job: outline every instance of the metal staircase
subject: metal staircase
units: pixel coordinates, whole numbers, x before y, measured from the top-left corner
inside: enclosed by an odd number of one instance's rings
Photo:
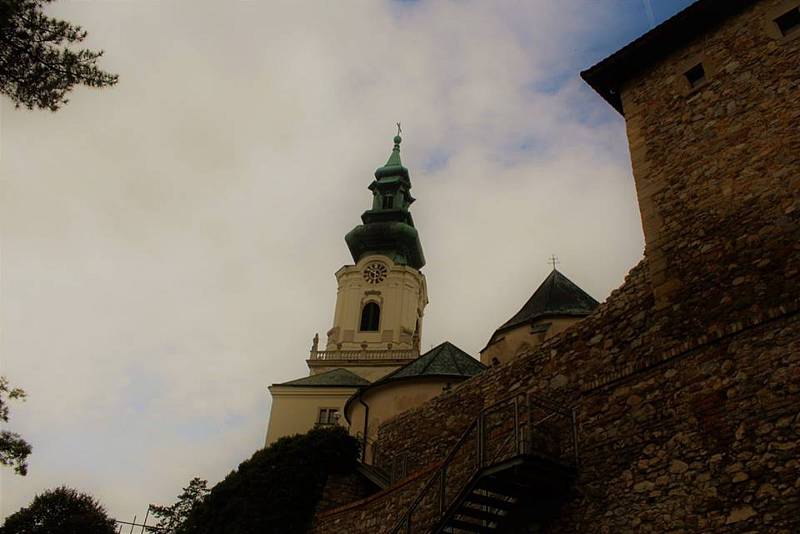
[[[568,495],[578,464],[577,430],[574,410],[563,408],[524,393],[505,399],[483,410],[464,432],[441,465],[430,478],[399,521],[390,532],[394,534],[431,534],[502,533],[522,513],[529,521],[544,520]]]

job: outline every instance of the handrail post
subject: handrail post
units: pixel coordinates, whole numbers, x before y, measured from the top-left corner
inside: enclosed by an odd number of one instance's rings
[[[532,447],[533,440],[533,430],[534,432],[533,423],[533,409],[531,403],[531,396],[530,392],[526,392],[526,400],[528,412],[527,416],[528,422],[527,426],[528,430],[528,442],[526,445],[532,452],[533,446]]]
[[[484,457],[484,412],[482,411],[479,416],[477,428],[477,443],[478,469],[481,469],[483,467]]]
[[[519,437],[519,414],[518,399],[516,396],[514,399],[514,437],[516,452],[517,455],[521,454],[520,442]]]
[[[445,509],[445,499],[446,485],[447,465],[443,466],[441,473],[440,486],[439,511],[440,518],[444,515]]]
[[[579,456],[577,428],[577,420],[576,409],[572,407],[571,411],[572,419],[572,433],[573,445],[575,461],[575,467],[577,468],[579,464]]]

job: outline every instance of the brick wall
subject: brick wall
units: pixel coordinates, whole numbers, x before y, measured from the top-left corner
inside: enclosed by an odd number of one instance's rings
[[[622,94],[647,245],[644,261],[632,269],[624,283],[587,319],[545,344],[537,352],[489,370],[415,410],[407,412],[381,426],[378,439],[382,450],[406,456],[411,471],[440,462],[478,411],[512,392],[527,391],[577,408],[581,443],[581,464],[574,494],[544,530],[551,532],[800,532],[800,276],[800,39],[778,40],[766,30],[766,15],[784,1],[764,0],[727,21],[703,38],[678,51],[628,83]],[[380,497],[336,514],[338,528],[351,533],[383,532],[392,527],[397,513],[383,514]],[[684,89],[681,70],[700,58],[710,66],[708,84],[692,93]],[[527,517],[517,528],[528,532],[537,519]],[[316,532],[328,532],[325,518],[319,517]],[[369,528],[361,526],[367,516],[372,522]]]

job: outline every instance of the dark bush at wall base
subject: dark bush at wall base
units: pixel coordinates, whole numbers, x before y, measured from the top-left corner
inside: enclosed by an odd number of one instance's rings
[[[268,534],[272,533],[289,534],[306,532],[310,525],[314,510],[329,475],[348,473],[355,468],[359,450],[358,442],[347,434],[345,430],[339,427],[330,429],[315,429],[306,434],[283,438],[268,447],[257,452],[213,488],[204,502],[196,507],[180,530],[180,534]]]

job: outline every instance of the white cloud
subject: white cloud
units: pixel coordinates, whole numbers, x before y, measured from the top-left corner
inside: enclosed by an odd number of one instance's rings
[[[119,86],[101,91],[77,90],[68,106],[56,114],[15,110],[4,100],[0,152],[2,247],[1,371],[30,392],[29,402],[12,410],[12,426],[35,444],[30,476],[21,479],[3,471],[3,514],[12,513],[44,488],[66,483],[93,492],[120,518],[142,512],[149,502],[169,501],[193,475],[217,480],[262,444],[268,410],[266,385],[303,375],[311,337],[330,328],[335,294],[334,271],[350,260],[342,238],[370,203],[366,185],[390,152],[395,120],[404,121],[403,157],[412,174],[417,202],[412,210],[425,247],[431,303],[425,320],[425,345],[448,339],[475,355],[495,328],[517,310],[546,275],[551,252],[561,256],[563,273],[602,300],[641,255],[642,239],[621,122],[584,122],[590,106],[602,106],[573,74],[559,90],[537,89],[575,62],[576,46],[591,28],[611,22],[595,4],[451,2],[412,3],[184,2],[58,2],[52,12],[80,23],[90,31],[90,45],[107,49],[103,65],[121,75]]]

